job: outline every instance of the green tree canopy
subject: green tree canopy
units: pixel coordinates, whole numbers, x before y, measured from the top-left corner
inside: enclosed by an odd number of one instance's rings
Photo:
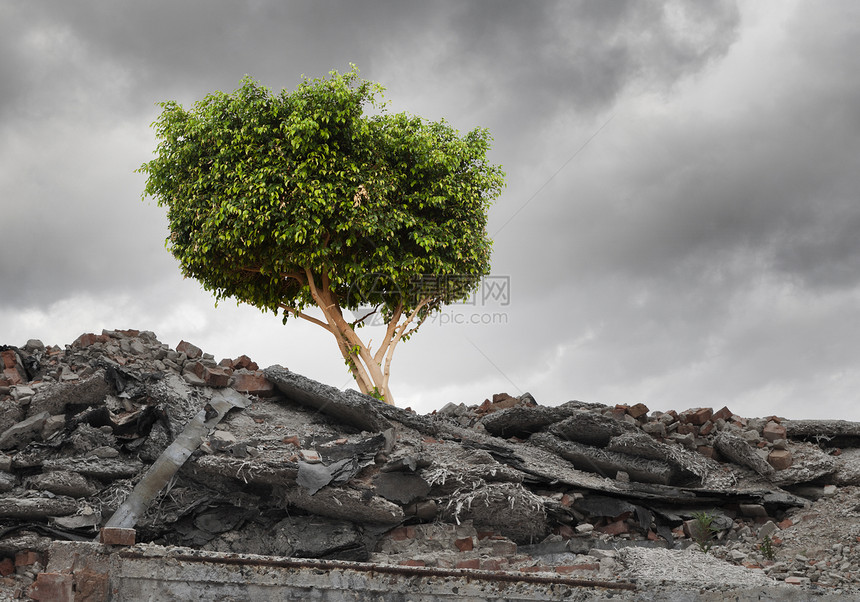
[[[486,232],[487,209],[504,184],[504,172],[486,161],[491,135],[480,127],[462,136],[445,121],[431,122],[405,113],[389,114],[381,101],[382,86],[360,79],[355,66],[347,73],[331,72],[327,78],[302,81],[295,91],[276,94],[247,77],[233,94],[211,93],[188,110],[173,101],[161,103],[162,113],[153,124],[159,141],[154,158],[138,170],[148,175],[144,193],[168,208],[169,229],[168,248],[179,261],[183,275],[195,278],[218,299],[231,298],[263,309],[305,319],[330,331],[361,390],[394,403],[388,385],[392,353],[398,342],[409,337],[441,305],[466,298],[488,272],[491,244]],[[383,318],[387,332],[374,352],[355,333],[375,311]],[[367,315],[348,322],[342,311],[370,307]],[[304,312],[311,305],[322,309],[321,319]]]

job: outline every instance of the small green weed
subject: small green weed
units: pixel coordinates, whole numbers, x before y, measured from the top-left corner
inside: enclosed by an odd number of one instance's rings
[[[715,536],[719,529],[713,526],[714,516],[706,512],[698,512],[693,514],[695,522],[691,534],[699,547],[702,551],[707,553],[711,548],[715,542]]]

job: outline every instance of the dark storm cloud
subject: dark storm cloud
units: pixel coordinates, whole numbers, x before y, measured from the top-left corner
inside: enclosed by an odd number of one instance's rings
[[[443,72],[465,72],[496,96],[509,120],[515,112],[518,120],[539,116],[552,119],[558,111],[579,113],[605,110],[614,103],[621,92],[638,82],[651,89],[666,90],[682,77],[697,72],[713,59],[721,57],[735,40],[739,14],[734,2],[686,3],[647,3],[631,1],[601,2],[544,2],[536,3],[508,1],[463,3],[449,16],[450,38],[435,61]]]

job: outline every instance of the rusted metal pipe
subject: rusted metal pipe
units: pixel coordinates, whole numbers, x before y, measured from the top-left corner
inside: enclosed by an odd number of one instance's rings
[[[565,585],[573,587],[591,587],[608,589],[635,590],[637,586],[631,582],[581,579],[499,571],[492,571],[472,569],[449,569],[341,561],[261,557],[249,558],[237,556],[225,556],[217,558],[190,554],[171,554],[159,557],[148,555],[133,549],[128,549],[117,552],[121,558],[148,559],[158,558],[197,563],[217,563],[242,566],[268,566],[282,568],[305,568],[325,570],[347,570],[415,577],[450,577],[468,580],[479,580],[516,583],[520,582],[550,585]]]

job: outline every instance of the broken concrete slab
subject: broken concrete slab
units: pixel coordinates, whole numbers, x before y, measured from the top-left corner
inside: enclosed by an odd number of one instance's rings
[[[636,432],[638,428],[631,424],[605,416],[599,413],[586,410],[572,410],[569,417],[553,425],[549,430],[553,435],[566,440],[592,446],[603,447],[607,445],[612,438],[627,432]]]
[[[298,474],[298,463],[287,460],[276,460],[256,459],[252,462],[244,459],[223,455],[206,455],[193,458],[183,467],[183,472],[201,482],[210,482],[215,479],[254,485],[277,486],[287,486],[295,484]]]
[[[677,469],[672,484],[693,484],[689,481],[695,481],[697,485],[712,487],[721,484],[731,484],[725,482],[725,477],[717,462],[700,454],[688,450],[677,445],[671,445],[660,442],[640,431],[626,433],[612,438],[606,448],[607,450],[659,461],[665,461]]]
[[[860,447],[860,422],[854,422],[842,420],[786,420],[781,424],[785,427],[787,437],[791,439],[810,441],[829,447],[845,447],[849,448]]]
[[[88,378],[80,382],[58,384],[42,388],[31,399],[29,411],[30,415],[46,411],[51,415],[63,414],[70,406],[79,408],[102,404],[107,396],[113,392],[106,379],[106,371],[98,370]]]
[[[12,490],[17,484],[17,477],[13,474],[4,470],[0,470],[0,494],[5,493]]]
[[[331,416],[358,429],[377,433],[392,427],[391,423],[380,414],[379,409],[381,402],[369,396],[350,390],[342,391],[291,372],[279,366],[272,366],[264,370],[265,377],[274,384],[279,391],[291,400]]]
[[[725,457],[742,466],[749,468],[759,474],[765,476],[770,476],[776,471],[766,460],[759,455],[754,447],[744,438],[728,431],[721,431],[715,439],[715,448]]]
[[[497,532],[519,544],[534,543],[541,540],[547,535],[548,529],[547,518],[542,499],[518,484],[506,483],[490,483],[473,489],[461,491],[453,495],[442,514],[458,524],[470,520],[477,529]]]
[[[398,472],[381,472],[372,477],[373,487],[376,494],[390,501],[403,505],[407,505],[426,497],[432,487],[428,482],[414,473]]]
[[[96,494],[103,488],[79,473],[62,470],[57,470],[34,475],[26,480],[27,488],[35,490],[48,491],[54,494],[77,498],[88,497]]]
[[[311,513],[330,518],[360,523],[386,524],[391,525],[400,523],[406,518],[401,507],[375,494],[369,490],[359,491],[352,489],[333,487],[325,487],[312,495],[303,487],[293,487],[277,488],[275,496],[285,504],[295,506]]]
[[[76,501],[72,498],[63,496],[45,497],[17,497],[5,496],[0,498],[0,517],[5,518],[28,519],[39,519],[54,516],[61,516],[73,514],[77,511],[78,506]]]
[[[548,433],[537,433],[528,440],[532,443],[544,447],[572,463],[577,469],[596,473],[606,478],[614,479],[619,471],[626,472],[631,479],[642,482],[669,485],[676,479],[676,470],[666,462],[610,451],[573,441],[565,441]]]
[[[42,429],[46,421],[50,416],[49,412],[43,411],[28,418],[6,429],[0,436],[0,450],[6,450],[14,448],[21,448],[37,438],[40,438]]]
[[[44,461],[42,465],[44,472],[59,471],[76,473],[105,482],[109,482],[138,475],[143,469],[143,465],[140,461],[133,458],[101,458],[94,456],[86,457],[58,458]]]
[[[494,435],[505,438],[513,436],[525,439],[532,434],[540,431],[557,422],[569,414],[563,408],[544,406],[525,406],[521,405],[488,414],[480,419],[486,431]]]
[[[339,560],[368,561],[381,531],[371,529],[369,534],[359,526],[349,521],[328,519],[324,517],[313,516],[311,517],[289,517],[279,522],[274,526],[273,531],[276,535],[273,542],[280,555],[287,557],[304,558],[317,558]]]

